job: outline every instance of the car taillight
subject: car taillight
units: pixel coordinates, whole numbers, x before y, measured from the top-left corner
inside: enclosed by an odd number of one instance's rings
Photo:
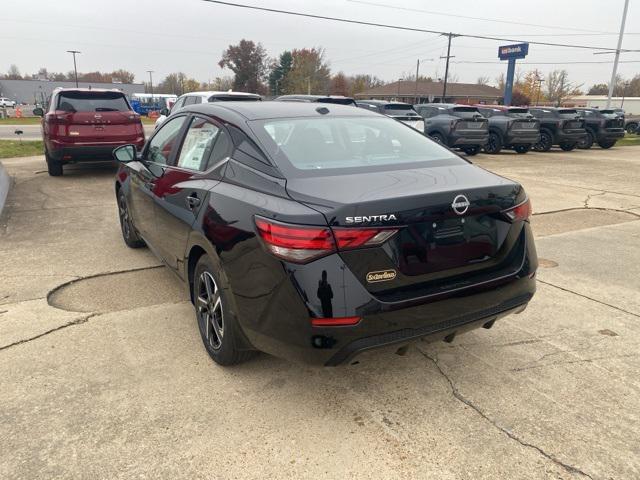
[[[50,112],[45,115],[45,121],[49,123],[56,124],[65,124],[69,123],[72,114],[70,112],[57,111],[53,112]]]
[[[294,225],[271,221],[257,216],[255,220],[258,233],[265,246],[274,256],[296,263],[306,263],[314,259],[342,250],[381,245],[396,233],[398,229],[364,228],[333,228],[316,226]]]
[[[501,212],[512,222],[524,221],[528,220],[531,214],[531,204],[529,198],[526,201],[510,209]]]

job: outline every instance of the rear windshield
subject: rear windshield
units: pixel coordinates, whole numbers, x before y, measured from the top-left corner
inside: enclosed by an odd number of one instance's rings
[[[320,98],[316,100],[319,103],[328,103],[344,105],[356,105],[356,101],[350,98]]]
[[[508,110],[508,116],[512,117],[521,118],[527,118],[532,116],[528,109],[526,108],[511,108],[509,109]]]
[[[578,114],[576,110],[574,109],[562,109],[557,111],[560,117],[565,118],[575,118]]]
[[[470,119],[476,116],[482,116],[478,109],[475,107],[455,107],[451,110],[453,115],[459,117],[459,118]]]
[[[261,97],[257,96],[255,97],[251,96],[237,95],[214,95],[208,98],[208,102],[240,101],[261,101]]]
[[[273,158],[286,175],[296,177],[321,176],[369,171],[381,171],[426,166],[462,164],[466,162],[445,148],[437,144],[417,131],[392,119],[383,117],[332,117],[328,118],[296,118],[260,120],[249,122],[268,154]]]
[[[68,112],[96,112],[119,111],[129,111],[130,107],[123,93],[117,92],[64,92],[59,95],[57,109]]]
[[[388,104],[383,106],[384,112],[387,115],[394,116],[398,116],[417,115],[412,105],[404,104]]]

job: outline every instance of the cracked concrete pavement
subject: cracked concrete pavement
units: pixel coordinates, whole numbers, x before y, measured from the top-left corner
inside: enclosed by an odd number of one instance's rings
[[[364,353],[355,365],[332,369],[310,368],[261,355],[247,364],[225,370],[211,363],[201,344],[192,309],[181,286],[147,250],[128,250],[120,239],[110,166],[71,167],[61,179],[46,176],[42,157],[3,160],[14,182],[0,226],[0,478],[368,478],[492,479],[497,478],[627,479],[640,477],[640,391],[639,371],[640,263],[640,158],[632,147],[566,153],[479,155],[473,162],[523,183],[534,202],[533,224],[541,263],[538,293],[525,313],[503,319],[490,330],[478,330],[457,338],[453,344],[419,342],[397,356],[394,349]]]

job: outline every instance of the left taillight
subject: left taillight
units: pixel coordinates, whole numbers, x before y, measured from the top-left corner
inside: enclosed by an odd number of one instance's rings
[[[531,204],[529,199],[520,204],[514,207],[509,209],[502,212],[511,222],[525,221],[530,219],[531,213]]]
[[[305,263],[341,250],[378,246],[390,239],[397,231],[397,229],[359,228],[334,228],[315,226],[297,225],[271,221],[261,217],[256,217],[255,222],[258,233],[267,250],[277,257],[296,263]]]

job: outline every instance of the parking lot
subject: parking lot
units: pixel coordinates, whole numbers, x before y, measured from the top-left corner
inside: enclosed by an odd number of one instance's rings
[[[335,368],[310,368],[263,355],[234,368],[222,368],[211,362],[202,345],[191,304],[178,281],[146,250],[130,250],[122,242],[114,197],[112,166],[69,166],[62,177],[48,177],[43,157],[2,160],[14,182],[0,225],[0,425],[0,478],[239,478],[559,478],[628,479],[640,477],[640,275],[640,156],[633,146],[606,150],[473,156],[473,162],[522,183],[531,197],[535,214],[532,220],[540,262],[538,293],[524,313],[501,320],[490,330],[480,329],[455,339],[454,343],[414,344],[403,356],[391,350],[364,354],[356,364]]]

